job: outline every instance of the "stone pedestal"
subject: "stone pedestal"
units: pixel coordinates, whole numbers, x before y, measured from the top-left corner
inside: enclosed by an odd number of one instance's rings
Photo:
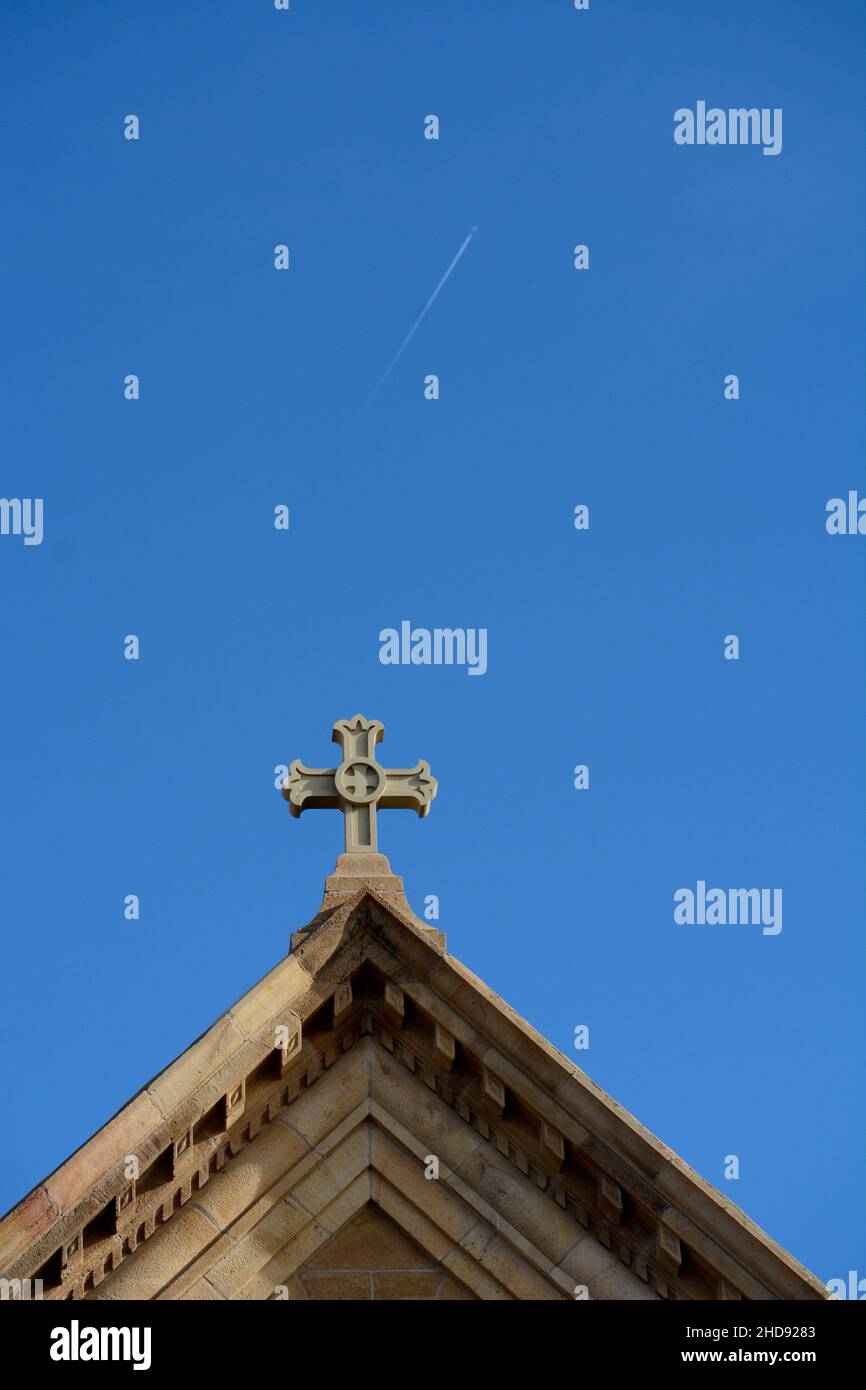
[[[334,872],[326,879],[324,896],[320,911],[336,906],[344,899],[353,895],[367,886],[373,889],[381,896],[395,901],[407,911],[411,910],[405,896],[402,877],[394,874],[386,856],[376,852],[350,853],[343,852],[339,855]]]

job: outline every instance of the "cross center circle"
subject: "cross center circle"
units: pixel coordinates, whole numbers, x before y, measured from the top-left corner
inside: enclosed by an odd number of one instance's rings
[[[357,759],[347,763],[340,768],[337,779],[340,792],[349,801],[356,804],[368,804],[375,800],[381,792],[383,784],[382,772],[374,763]]]

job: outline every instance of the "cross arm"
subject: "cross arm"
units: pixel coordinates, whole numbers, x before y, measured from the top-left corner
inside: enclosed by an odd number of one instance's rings
[[[340,799],[337,793],[335,777],[336,769],[309,769],[296,759],[291,764],[282,788],[282,796],[288,801],[291,814],[298,818],[304,809],[327,808],[339,808]]]
[[[385,772],[385,787],[378,804],[381,809],[395,808],[416,810],[418,815],[422,817],[427,814],[430,805],[436,794],[438,786],[437,780],[430,775],[429,764],[422,759],[413,769],[390,769]]]

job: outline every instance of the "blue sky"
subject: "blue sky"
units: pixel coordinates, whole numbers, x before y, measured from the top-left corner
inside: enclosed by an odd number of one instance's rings
[[[290,933],[314,916],[343,835],[335,812],[292,820],[272,781],[279,762],[331,763],[330,724],[359,710],[384,722],[386,766],[428,758],[440,789],[428,819],[385,812],[379,837],[417,912],[436,893],[450,950],[823,1280],[866,1268],[864,1186],[864,538],[827,535],[826,501],[865,486],[863,464],[866,11],[852,0],[600,2],[579,13],[565,0],[357,4],[295,0],[285,14],[266,3],[5,4],[0,17],[5,204],[2,237],[2,495],[44,498],[44,543],[0,536],[4,838],[0,1093],[14,1122],[0,1177],[0,1210],[15,1202],[192,1041],[287,950]],[[488,629],[489,670],[380,665],[378,633],[403,621]],[[784,150],[674,145],[673,111],[697,103],[783,109]],[[672,894],[697,883],[784,890],[784,929],[675,925]],[[479,230],[382,391],[367,398],[470,228]],[[126,894],[140,895],[141,921],[123,920]],[[575,1025],[590,1025],[590,1051],[573,1051]],[[574,244],[590,246],[590,270],[574,271]],[[141,637],[141,660],[123,660],[127,633]],[[290,271],[273,269],[275,244],[290,246]],[[141,400],[123,399],[126,374],[140,375]],[[740,661],[722,658],[727,633],[740,636]],[[575,764],[590,766],[590,790],[573,789]],[[122,138],[127,114],[141,117],[140,141]],[[277,504],[291,507],[290,531],[273,530]],[[423,399],[426,374],[440,375],[440,400]],[[573,529],[576,504],[590,505],[590,530]],[[726,374],[740,376],[740,400],[723,399]],[[724,1181],[725,1155],[740,1157],[740,1180]],[[422,138],[429,113],[440,117],[440,140]]]

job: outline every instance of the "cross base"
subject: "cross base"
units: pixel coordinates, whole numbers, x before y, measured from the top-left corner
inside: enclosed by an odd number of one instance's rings
[[[327,877],[321,910],[338,905],[341,901],[369,885],[385,898],[397,899],[400,905],[408,910],[409,906],[404,893],[402,877],[394,874],[386,856],[379,853],[358,853],[344,852],[339,855],[333,874]]]
[[[393,873],[387,857],[378,853],[365,852],[361,853],[343,852],[338,858],[333,874],[326,878],[324,896],[316,917],[311,923],[291,935],[291,951],[298,950],[316,929],[322,914],[328,912],[366,888],[371,888],[387,903],[392,903],[410,917],[425,936],[441,951],[445,950],[445,933],[416,917],[405,896],[402,877]]]

